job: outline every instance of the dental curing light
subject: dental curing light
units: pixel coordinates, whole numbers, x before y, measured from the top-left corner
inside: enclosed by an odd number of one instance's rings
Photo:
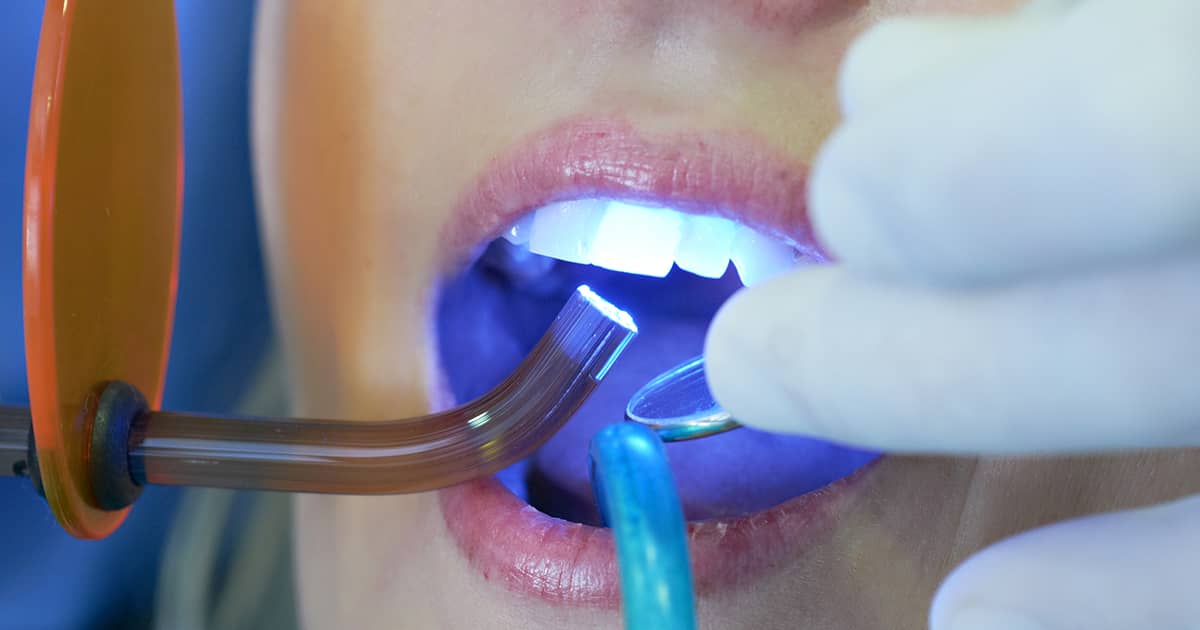
[[[583,286],[573,294],[532,352],[504,382],[475,401],[446,412],[415,418],[378,422],[284,418],[217,417],[158,411],[165,377],[177,281],[182,180],[182,140],[179,62],[173,3],[96,0],[46,0],[35,73],[27,154],[23,268],[24,316],[30,408],[0,407],[0,475],[28,476],[42,493],[61,526],[78,538],[103,538],[118,528],[145,483],[346,494],[405,493],[439,488],[496,471],[528,455],[553,434],[591,393],[637,331],[630,317]]]
[[[637,331],[631,318],[583,285],[573,294],[539,342],[510,376],[479,399],[451,410],[421,417],[375,422],[290,418],[260,418],[199,415],[150,410],[144,397],[130,384],[114,380],[103,387],[97,401],[80,410],[81,434],[65,436],[83,443],[83,483],[75,500],[103,513],[127,509],[146,483],[264,490],[350,494],[393,494],[432,490],[491,474],[530,455],[566,422],[601,381]],[[41,448],[32,447],[29,413],[20,408],[0,408],[0,473],[31,476],[51,497],[53,490],[42,470]],[[68,529],[85,537],[99,537],[88,530]]]

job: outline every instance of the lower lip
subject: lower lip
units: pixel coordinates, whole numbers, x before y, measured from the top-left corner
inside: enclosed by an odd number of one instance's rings
[[[488,581],[500,584],[509,591],[535,596],[550,603],[616,610],[619,605],[618,573],[611,530],[566,521],[543,514],[504,488],[496,478],[484,478],[439,491],[440,505],[448,530],[471,565]],[[825,487],[790,500],[774,508],[733,519],[688,523],[688,539],[696,593],[700,595],[737,587],[781,566],[814,546],[828,534],[880,459],[876,459],[847,477]]]

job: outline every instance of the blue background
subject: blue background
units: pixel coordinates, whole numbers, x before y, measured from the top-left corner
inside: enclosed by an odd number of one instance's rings
[[[232,409],[268,344],[271,330],[255,224],[248,141],[248,72],[254,3],[242,0],[178,0],[185,134],[185,190],[183,236],[178,303],[164,405],[169,408],[222,412]],[[170,488],[148,488],[119,532],[101,542],[78,541],[61,532],[45,505],[24,480],[0,477],[0,556],[5,570],[0,575],[0,628],[136,628],[149,622],[160,549],[179,493]],[[35,0],[0,3],[0,404],[27,404],[21,304],[21,235],[24,164],[28,112],[42,8]]]

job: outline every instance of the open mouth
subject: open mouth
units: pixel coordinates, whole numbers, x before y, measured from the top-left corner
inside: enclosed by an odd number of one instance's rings
[[[490,243],[477,262],[443,289],[439,320],[442,363],[452,395],[461,401],[473,399],[491,389],[513,370],[547,328],[560,307],[579,284],[586,284],[633,314],[641,332],[607,378],[568,424],[532,457],[498,475],[507,488],[545,514],[584,524],[600,525],[588,478],[587,450],[590,439],[604,425],[623,420],[626,403],[635,391],[657,374],[701,352],[705,332],[718,307],[737,289],[790,269],[801,255],[794,249],[725,218],[684,215],[673,210],[599,199],[589,199],[545,205],[508,228],[505,236]],[[668,445],[668,454],[686,516],[692,520],[739,517],[763,510],[842,478],[866,462],[872,455],[813,440],[744,429],[702,440]]]
[[[486,392],[507,375],[531,349],[576,286],[586,284],[633,315],[641,332],[597,390],[568,423],[532,456],[488,479],[443,491],[442,504],[448,525],[471,561],[488,577],[501,577],[507,586],[557,601],[614,604],[617,591],[611,536],[601,527],[588,476],[587,451],[590,438],[604,425],[623,421],[626,404],[634,392],[657,374],[702,352],[705,332],[718,309],[735,291],[800,265],[821,261],[814,247],[787,230],[787,221],[754,221],[755,215],[727,206],[717,211],[704,207],[704,195],[721,196],[708,181],[689,191],[642,190],[623,181],[582,186],[579,176],[569,176],[569,183],[530,193],[550,200],[513,211],[491,211],[495,218],[480,236],[502,235],[475,248],[476,262],[444,284],[437,312],[439,350],[445,385],[455,400],[466,401]],[[687,519],[698,591],[765,569],[807,534],[826,525],[837,497],[831,490],[877,455],[796,436],[782,436],[741,429],[701,440],[667,445],[667,454]],[[604,176],[604,160],[627,160],[627,153],[613,152],[610,133],[600,136],[602,154],[589,155],[580,143],[577,126],[566,133],[574,152]],[[553,170],[571,173],[560,160],[551,163]]]

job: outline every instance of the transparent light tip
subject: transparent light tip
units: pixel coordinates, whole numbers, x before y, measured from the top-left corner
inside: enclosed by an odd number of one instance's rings
[[[631,315],[625,311],[615,306],[596,293],[587,285],[580,285],[577,289],[578,293],[599,311],[626,329],[635,333],[639,331]]]

